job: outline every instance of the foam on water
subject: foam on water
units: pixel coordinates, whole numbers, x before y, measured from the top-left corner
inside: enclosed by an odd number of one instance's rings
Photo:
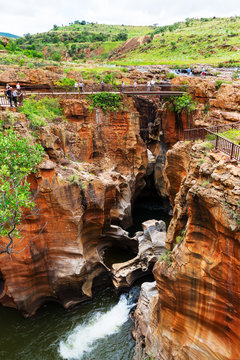
[[[96,313],[89,323],[77,326],[68,337],[65,341],[61,341],[59,345],[59,353],[63,359],[72,360],[81,360],[83,355],[87,352],[91,352],[96,345],[97,340],[118,332],[120,328],[128,319],[130,309],[135,305],[128,303],[126,295],[121,295],[119,302],[111,309],[105,313]]]

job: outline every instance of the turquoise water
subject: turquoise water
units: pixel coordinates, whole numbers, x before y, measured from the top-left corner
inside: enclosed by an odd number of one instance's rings
[[[131,332],[132,322],[129,318],[129,313],[134,303],[137,302],[140,286],[134,286],[129,292],[124,294],[119,297],[113,289],[109,288],[102,291],[97,294],[93,301],[78,306],[71,310],[65,310],[59,305],[54,303],[50,303],[44,306],[38,311],[36,315],[28,319],[24,319],[16,310],[7,308],[0,305],[0,360],[58,360],[62,359],[75,360],[129,360],[133,358],[134,350],[134,342],[131,336]]]

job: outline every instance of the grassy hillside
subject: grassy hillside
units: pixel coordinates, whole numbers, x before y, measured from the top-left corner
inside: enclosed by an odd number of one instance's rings
[[[142,45],[137,49],[127,54],[123,54],[118,64],[180,64],[205,63],[218,65],[224,62],[230,62],[230,65],[236,63],[240,63],[240,17],[232,17],[230,18],[218,18],[186,19],[186,21],[181,23],[176,23],[168,27],[159,27],[152,33],[153,39],[151,43]]]
[[[49,32],[32,35],[28,34],[15,40],[10,39],[7,45],[0,42],[0,49],[6,49],[8,54],[0,58],[2,64],[16,63],[20,65],[43,66],[48,62],[73,61],[80,63],[92,61],[102,63],[111,62],[123,65],[158,64],[169,64],[181,66],[186,66],[194,63],[232,66],[240,64],[240,15],[229,18],[212,18],[190,19],[167,26],[142,26],[108,25],[76,21],[72,24],[60,27],[55,24]],[[134,49],[129,45],[119,51],[119,48],[126,40],[144,35],[149,35],[148,41]]]
[[[109,53],[120,45],[126,40],[135,36],[139,36],[144,35],[152,31],[152,27],[142,26],[108,25],[92,23],[82,24],[79,21],[71,25],[60,27],[54,25],[53,29],[48,32],[39,34],[32,35],[28,34],[23,38],[17,39],[17,45],[23,50],[35,51],[43,53],[44,58],[51,59],[58,61],[61,59],[67,59],[70,57],[74,60],[82,60],[89,59],[102,61],[108,58]]]

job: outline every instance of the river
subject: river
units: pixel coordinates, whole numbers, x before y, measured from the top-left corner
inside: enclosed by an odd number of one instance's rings
[[[128,292],[118,296],[113,289],[109,288],[99,292],[95,298],[90,302],[82,304],[70,310],[64,310],[60,305],[53,303],[46,304],[38,311],[36,315],[28,319],[24,319],[20,313],[13,309],[5,308],[0,305],[0,360],[58,360],[62,359],[73,360],[128,360],[132,359],[134,352],[134,342],[131,336],[131,332],[132,322],[129,317],[129,312],[136,302],[139,295],[140,285],[136,285]]]
[[[133,358],[135,343],[131,336],[132,321],[129,316],[131,310],[137,301],[140,290],[140,284],[134,286],[126,292],[118,296],[113,288],[107,288],[99,291],[92,301],[87,302],[80,304],[72,309],[66,310],[56,303],[49,303],[41,307],[33,317],[26,319],[15,309],[5,308],[0,303],[0,360],[114,360],[132,360]],[[153,218],[158,219],[162,218],[168,223],[171,218],[160,211],[149,211],[141,209],[134,212],[134,226],[129,229],[132,234],[136,231],[141,230],[141,222]],[[128,260],[129,256],[118,251],[116,254],[112,253],[109,262],[122,261]],[[149,277],[146,281],[150,281]]]

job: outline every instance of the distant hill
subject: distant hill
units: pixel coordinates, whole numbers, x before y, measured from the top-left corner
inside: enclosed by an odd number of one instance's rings
[[[170,25],[160,26],[155,25],[149,26],[111,25],[92,23],[84,21],[75,21],[67,26],[60,26],[54,25],[50,31],[32,35],[28,33],[23,37],[18,38],[8,46],[10,52],[22,52],[28,59],[32,57],[41,61],[46,60],[63,61],[94,62],[111,62],[118,65],[165,64],[183,66],[194,64],[210,64],[218,66],[239,66],[240,62],[240,15],[226,18],[188,18],[184,21],[175,23]]]
[[[32,35],[28,34],[17,40],[17,44],[21,49],[31,51],[43,52],[46,59],[58,60],[62,59],[66,60],[70,58],[74,60],[84,61],[90,59],[96,61],[103,61],[107,59],[109,55],[109,53],[121,45],[125,41],[134,37],[138,37],[143,36],[152,32],[154,28],[150,26],[111,25],[80,22],[77,21],[72,24],[62,27],[54,25],[53,29],[47,32]]]
[[[2,32],[0,32],[0,36],[3,36],[9,38],[19,38],[19,36],[13,34]]]

